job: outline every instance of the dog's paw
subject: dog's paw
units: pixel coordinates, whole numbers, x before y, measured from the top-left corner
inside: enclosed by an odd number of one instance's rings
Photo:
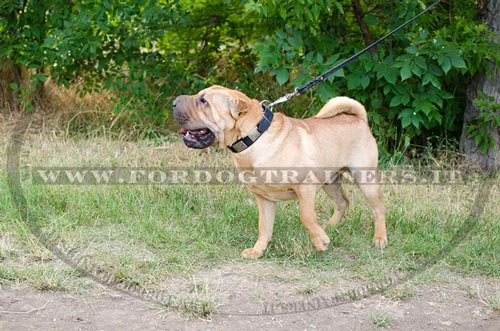
[[[387,237],[375,237],[374,240],[374,244],[375,248],[383,249],[387,247],[388,243]]]
[[[253,248],[249,248],[242,251],[241,255],[243,258],[252,259],[256,259],[263,255],[263,251],[259,251]]]
[[[312,242],[317,252],[324,252],[327,248],[330,242],[330,240],[328,236],[323,232],[318,235],[312,236],[311,239]]]

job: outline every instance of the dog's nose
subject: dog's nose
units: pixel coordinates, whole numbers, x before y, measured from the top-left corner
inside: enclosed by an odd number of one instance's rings
[[[175,98],[172,104],[173,108],[174,110],[180,101],[179,99],[181,98],[179,96]]]

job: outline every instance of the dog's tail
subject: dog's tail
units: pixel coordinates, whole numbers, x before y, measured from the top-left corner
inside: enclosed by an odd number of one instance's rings
[[[361,119],[366,122],[368,122],[365,108],[362,104],[355,100],[344,96],[341,96],[330,99],[314,117],[319,118],[328,118],[333,117],[340,114],[346,114],[353,115]]]

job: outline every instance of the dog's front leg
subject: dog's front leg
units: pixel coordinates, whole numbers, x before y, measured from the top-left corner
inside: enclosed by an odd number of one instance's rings
[[[299,185],[295,190],[299,203],[299,210],[301,222],[308,232],[311,240],[315,248],[318,252],[322,252],[326,250],[330,242],[330,239],[321,226],[318,225],[315,209],[315,203],[317,187],[313,185],[306,185]]]
[[[271,241],[275,216],[276,206],[276,202],[270,201],[259,196],[255,195],[258,207],[259,216],[258,227],[258,239],[253,248],[246,249],[241,253],[242,257],[247,258],[251,258],[255,259],[262,256],[269,242]]]

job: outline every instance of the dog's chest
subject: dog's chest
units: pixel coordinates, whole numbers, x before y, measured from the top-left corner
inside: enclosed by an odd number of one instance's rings
[[[265,184],[267,185],[259,184],[261,185],[255,184],[247,184],[246,186],[251,192],[271,201],[282,201],[293,200],[297,199],[296,193],[290,186],[286,185],[273,185]]]

